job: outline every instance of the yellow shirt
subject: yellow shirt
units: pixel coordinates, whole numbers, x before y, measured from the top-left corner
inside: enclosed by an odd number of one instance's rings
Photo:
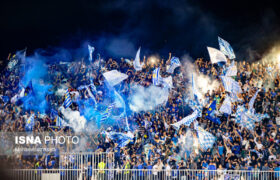
[[[105,168],[106,164],[104,162],[100,162],[99,164],[98,162],[98,169],[106,169]],[[105,173],[105,171],[104,170],[102,171],[98,171],[101,173]]]

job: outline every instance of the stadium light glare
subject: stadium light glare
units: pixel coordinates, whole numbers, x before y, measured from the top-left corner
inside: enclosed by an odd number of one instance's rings
[[[157,59],[155,56],[152,56],[148,58],[149,63],[153,65],[156,64],[158,60]]]
[[[277,56],[278,63],[280,63],[280,52]]]

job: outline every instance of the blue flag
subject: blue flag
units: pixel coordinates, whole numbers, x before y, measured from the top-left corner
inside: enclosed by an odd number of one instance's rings
[[[58,112],[54,109],[52,108],[51,110],[50,117],[52,120],[56,120],[54,119],[58,116]]]
[[[221,124],[219,123],[221,123],[219,118],[217,118],[215,114],[216,108],[216,100],[214,100],[209,107],[206,113],[206,118],[215,123]]]
[[[109,139],[113,140],[114,142],[118,144],[119,147],[123,147],[127,145],[129,142],[133,141],[133,134],[127,133],[128,134],[116,132],[108,132],[110,133],[105,133],[107,134]]]
[[[29,81],[29,82],[26,88],[25,87],[24,96],[33,95],[34,97],[35,93],[33,89],[32,81]]]

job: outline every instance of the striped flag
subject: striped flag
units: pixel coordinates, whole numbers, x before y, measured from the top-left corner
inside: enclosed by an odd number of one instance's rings
[[[159,67],[157,68],[153,71],[153,85],[159,85],[160,83],[160,78],[161,80],[160,75],[160,68]]]
[[[56,126],[59,127],[64,127],[66,125],[63,119],[59,116],[57,116],[56,119]]]
[[[181,65],[180,61],[178,57],[172,57],[171,59],[171,63],[168,70],[167,71],[167,72],[172,74],[176,68],[180,66]]]
[[[101,122],[103,122],[111,116],[112,110],[115,105],[115,103],[111,103],[113,104],[110,104],[102,115],[101,118]]]
[[[235,59],[236,57],[233,50],[231,46],[228,42],[223,39],[219,37],[218,36],[218,40],[221,53],[222,52],[230,58],[228,59]]]
[[[68,88],[65,93],[65,97],[64,106],[66,108],[68,108],[72,103],[71,97]]]
[[[26,131],[32,131],[33,128],[35,124],[35,114],[33,113],[26,121],[25,127]]]

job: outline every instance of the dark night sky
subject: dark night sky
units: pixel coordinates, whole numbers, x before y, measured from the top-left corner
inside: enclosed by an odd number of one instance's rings
[[[246,58],[258,58],[272,46],[280,40],[279,35],[280,24],[279,11],[276,1],[244,1],[191,0],[187,1],[181,0],[111,0],[48,0],[42,1],[37,0],[33,1],[22,1],[16,2],[8,1],[0,5],[0,49],[0,59],[5,59],[9,53],[28,47],[28,54],[32,54],[35,49],[40,48],[46,49],[54,47],[77,48],[88,42],[92,43],[98,51],[105,55],[116,56],[134,56],[137,48],[141,46],[144,53],[159,53],[163,56],[167,56],[169,51],[174,52],[178,57],[187,54],[194,58],[203,56],[208,58],[206,46],[218,47],[217,39],[218,35],[230,42],[237,55],[237,59]]]

